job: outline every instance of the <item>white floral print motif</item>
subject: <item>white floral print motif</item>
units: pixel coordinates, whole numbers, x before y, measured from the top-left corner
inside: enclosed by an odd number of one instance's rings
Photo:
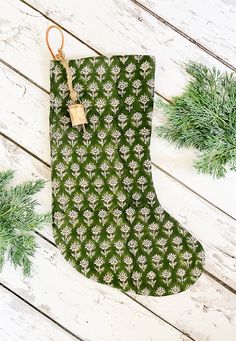
[[[125,55],[127,56],[91,57],[68,61],[73,74],[73,85],[86,109],[88,122],[84,133],[71,126],[67,107],[69,100],[65,71],[60,63],[56,61],[51,62],[51,95],[50,128],[52,172],[53,210],[53,229],[56,243],[66,259],[80,272],[89,278],[125,291],[146,295],[159,296],[175,294],[186,289],[195,282],[202,272],[205,258],[205,253],[201,244],[196,239],[162,208],[157,198],[152,181],[150,153],[151,122],[153,107],[155,58],[148,55]]]

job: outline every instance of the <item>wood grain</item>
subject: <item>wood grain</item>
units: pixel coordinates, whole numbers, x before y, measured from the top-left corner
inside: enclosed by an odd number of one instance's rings
[[[49,18],[61,25],[79,39],[75,39],[79,45],[71,44],[73,37],[65,36],[66,43],[65,51],[68,58],[78,57],[86,54],[90,56],[95,51],[89,51],[87,46],[80,43],[81,41],[103,54],[117,54],[148,53],[156,56],[156,90],[162,95],[169,98],[180,93],[189,79],[184,71],[183,63],[191,59],[201,62],[210,66],[214,66],[222,70],[229,70],[226,66],[216,60],[171,29],[161,23],[152,16],[141,9],[130,1],[122,0],[118,2],[114,0],[99,0],[95,1],[71,0],[69,8],[67,2],[60,0],[52,0],[47,2],[39,0],[25,1],[39,10]],[[49,53],[45,44],[45,30],[50,23],[39,13],[31,9],[23,3],[13,0],[8,0],[5,5],[0,15],[4,23],[4,27],[0,49],[1,58],[7,61],[12,65],[42,86],[49,90],[48,69]],[[55,40],[59,41],[59,37],[55,35]]]
[[[236,14],[236,2],[233,0],[197,0],[185,0],[181,1],[175,0],[159,0],[158,2],[153,0],[132,0],[133,2],[142,4],[149,10],[150,10],[164,21],[166,21],[183,36],[187,34],[191,38],[198,43],[202,44],[205,49],[209,50],[223,60],[231,64],[235,69],[236,65],[235,57],[236,49],[236,30],[235,26]]]
[[[57,325],[44,316],[33,308],[26,304],[19,298],[1,286],[0,289],[0,313],[1,317],[0,332],[0,337],[1,341],[12,341],[10,340],[19,341],[33,341],[74,341],[78,339],[69,334]]]

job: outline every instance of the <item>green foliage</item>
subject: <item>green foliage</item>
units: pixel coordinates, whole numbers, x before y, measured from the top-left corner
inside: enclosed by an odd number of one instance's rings
[[[38,203],[30,197],[43,189],[45,182],[42,180],[28,181],[16,186],[11,187],[7,186],[9,182],[13,177],[14,173],[11,169],[6,171],[0,172],[0,271],[8,258],[14,266],[22,267],[24,275],[29,275],[31,270],[32,260],[30,259],[34,256],[37,246],[34,231],[43,227],[45,223],[50,222],[52,216],[48,213],[39,214],[34,211],[35,207]]]
[[[222,73],[214,68],[210,69],[203,65],[195,62],[190,62],[185,65],[186,70],[192,77],[192,79],[181,96],[174,97],[172,103],[161,103],[167,122],[162,126],[157,128],[158,136],[162,137],[171,142],[174,142],[178,148],[183,147],[194,147],[201,151],[201,155],[199,159],[195,161],[194,165],[199,172],[210,174],[218,178],[222,177],[226,174],[227,169],[236,170],[236,79],[234,73]]]

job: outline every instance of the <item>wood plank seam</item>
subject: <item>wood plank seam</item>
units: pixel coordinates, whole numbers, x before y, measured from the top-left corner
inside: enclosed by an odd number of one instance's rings
[[[42,12],[30,4],[26,3],[28,2],[24,0],[19,0],[23,3],[29,7],[33,10],[37,12],[43,16],[46,19],[56,25],[70,35],[78,41],[92,50],[99,55],[101,55],[103,54],[91,46],[71,32],[58,23],[52,19],[50,18]]]
[[[66,332],[75,338],[80,341],[86,341],[82,339],[61,324],[55,320],[38,308],[22,297],[11,289],[7,287],[7,286],[0,282],[0,286],[15,296],[33,309],[37,311],[37,312],[41,314],[46,318],[48,319]]]
[[[190,42],[195,45],[209,55],[229,68],[233,71],[236,72],[236,67],[229,63],[199,42],[181,30],[176,27],[172,24],[139,2],[135,0],[129,0],[132,2],[137,6],[141,8],[146,12],[155,18],[174,31],[179,34]],[[28,6],[32,9],[40,14],[45,18],[55,24],[80,42],[85,45],[96,53],[100,55],[102,55],[103,54],[85,42],[74,34],[58,23],[54,20],[49,17],[41,11],[36,8],[30,4],[29,4],[24,0],[19,0],[23,3]]]
[[[167,175],[172,179],[173,179],[187,189],[196,195],[207,203],[221,212],[230,218],[234,221],[236,221],[236,218],[231,215],[215,204],[213,203],[209,200],[197,192],[193,189],[192,189],[187,185],[180,180],[178,179],[167,171],[162,168],[158,165],[152,162],[153,166],[154,166],[159,169],[159,170]]]
[[[230,291],[234,294],[236,295],[236,290],[232,288],[225,283],[221,280],[217,278],[212,274],[209,271],[205,270],[204,269],[204,273],[209,277],[216,281],[221,285]],[[231,256],[229,256],[233,258],[235,257]]]
[[[129,297],[138,304],[140,305],[146,309],[150,312],[155,314],[158,317],[164,322],[171,326],[172,328],[173,326],[170,322],[163,318],[159,316],[155,313],[149,308],[147,307],[142,303],[138,301],[127,293],[124,293],[125,295]],[[191,340],[196,341],[198,340],[193,339],[190,335],[190,334],[182,330],[177,327],[173,327],[176,329]]]
[[[219,56],[208,48],[184,32],[166,20],[138,1],[136,0],[131,0],[134,4],[138,6],[162,23],[167,26],[174,31],[179,34],[190,42],[195,45],[206,53],[208,54],[229,68],[233,71],[236,72],[236,67],[229,63],[221,57]]]
[[[2,132],[0,130],[0,136],[1,136],[7,140],[14,144],[18,147],[24,151],[32,157],[36,159],[40,162],[46,166],[50,168],[50,164],[49,164],[45,161],[39,157],[23,146],[8,136]]]
[[[28,77],[20,71],[15,68],[15,67],[11,65],[1,58],[0,57],[0,62],[4,65],[12,70],[31,83],[49,95],[50,94],[49,91],[44,88],[36,82]]]

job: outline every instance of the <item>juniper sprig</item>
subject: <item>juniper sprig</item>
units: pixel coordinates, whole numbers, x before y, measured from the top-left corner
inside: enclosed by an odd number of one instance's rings
[[[8,186],[8,184],[13,177],[15,171],[9,170],[0,172],[0,272],[4,265],[5,261],[9,259],[15,267],[22,267],[24,275],[30,275],[32,263],[32,257],[34,256],[37,246],[34,231],[43,227],[45,223],[51,222],[51,217],[50,213],[36,213],[34,209],[38,202],[31,197],[38,192],[44,187],[45,181],[41,180],[29,181],[23,183],[15,186]]]
[[[199,159],[194,162],[194,165],[199,172],[210,174],[217,178],[224,177],[228,169],[236,171],[236,79],[234,73],[221,72],[215,68],[211,69],[199,63],[194,62],[190,62],[185,65],[186,72],[191,75],[192,79],[186,88],[182,95],[173,98],[171,103],[160,102],[166,119],[165,124],[157,128],[158,137],[162,137],[175,144],[178,148],[183,147],[196,147],[201,153]]]

